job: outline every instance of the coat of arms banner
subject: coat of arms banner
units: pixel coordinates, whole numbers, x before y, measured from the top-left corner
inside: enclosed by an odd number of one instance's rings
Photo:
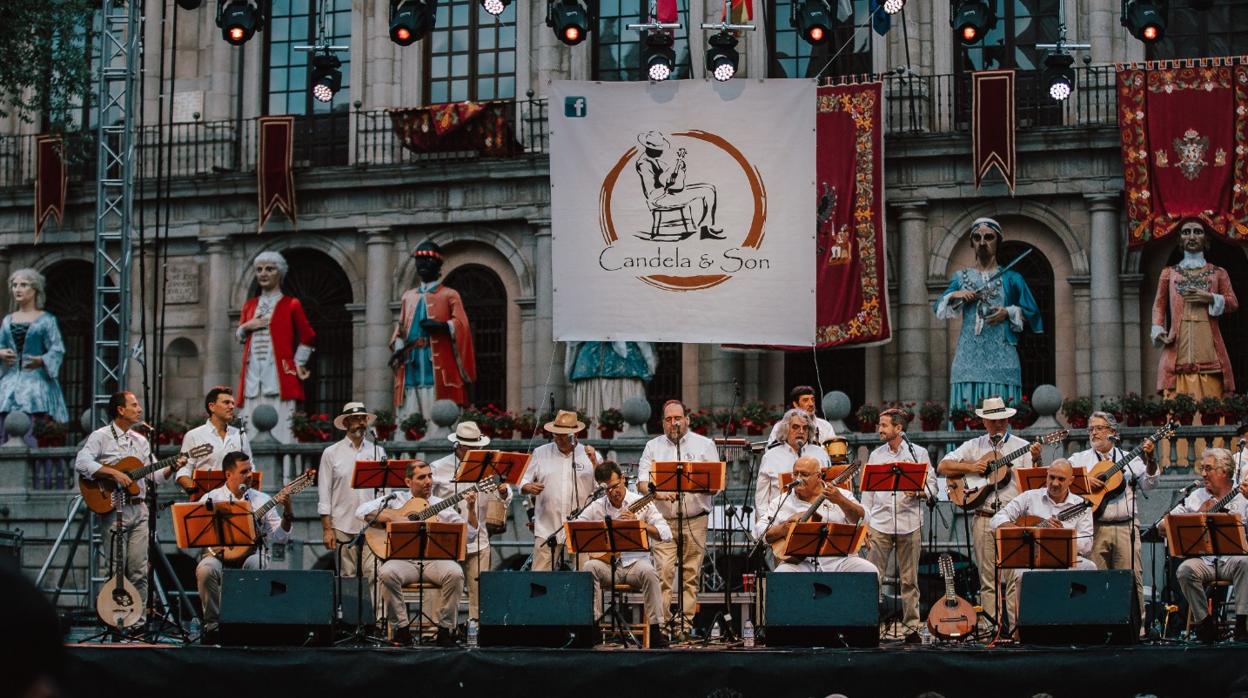
[[[1204,59],[1120,65],[1117,71],[1118,110],[1128,223],[1128,243],[1132,248],[1171,236],[1183,218],[1198,217],[1219,236],[1239,242],[1248,241],[1248,66],[1240,64],[1240,59]]]

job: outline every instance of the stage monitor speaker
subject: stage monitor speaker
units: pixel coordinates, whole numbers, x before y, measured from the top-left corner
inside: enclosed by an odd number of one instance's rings
[[[480,573],[480,645],[487,646],[591,647],[598,643],[598,633],[593,613],[593,579],[589,572],[524,572],[499,571]]]
[[[326,570],[292,571],[288,570],[228,570],[223,571],[220,619],[220,640],[223,645],[288,645],[299,646],[328,644],[332,638],[333,606],[333,572]]]
[[[869,573],[793,573],[770,573],[765,580],[765,633],[767,646],[874,647],[879,645],[879,585],[877,576]]]
[[[1019,584],[1019,638],[1021,642],[1035,644],[1125,644],[1133,642],[1135,634],[1132,618],[1133,575],[1130,570],[1084,571],[1061,570],[1029,573],[1023,576]]]

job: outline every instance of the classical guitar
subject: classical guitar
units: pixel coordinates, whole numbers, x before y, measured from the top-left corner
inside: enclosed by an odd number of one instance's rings
[[[138,457],[128,456],[109,466],[128,475],[133,482],[125,489],[126,496],[137,496],[139,492],[139,481],[151,474],[171,465],[179,458],[184,455],[190,458],[198,458],[211,454],[213,450],[212,444],[200,444],[184,454],[180,453],[147,465]],[[116,482],[108,478],[90,479],[79,477],[79,487],[82,498],[90,510],[98,514],[106,514],[114,510],[115,504],[112,494],[117,490]],[[124,503],[124,498],[117,500]]]
[[[127,537],[124,532],[122,518],[119,514],[115,519],[111,538],[110,555],[110,577],[103,585],[96,599],[97,614],[105,624],[115,628],[124,629],[139,624],[143,619],[145,603],[128,577]],[[118,500],[113,506],[122,506],[127,495],[121,490],[114,490],[112,497]]]
[[[975,630],[977,622],[977,614],[973,606],[966,600],[957,595],[954,588],[954,572],[952,556],[947,553],[941,553],[938,565],[944,581],[945,591],[943,598],[932,605],[927,621],[928,628],[935,636],[946,639],[956,639],[968,636]]]
[[[1180,425],[1176,422],[1170,422],[1159,429],[1130,451],[1116,461],[1104,460],[1091,467],[1088,472],[1088,478],[1098,477],[1105,483],[1105,487],[1099,491],[1090,491],[1082,496],[1091,502],[1096,515],[1102,514],[1107,502],[1116,498],[1125,490],[1127,483],[1123,472],[1130,462],[1142,454],[1144,444],[1149,442],[1156,443],[1172,435]]]
[[[994,491],[1008,486],[1012,475],[1011,465],[1014,460],[1024,455],[1029,451],[1031,443],[1012,452],[994,458],[995,452],[986,453],[976,464],[987,466],[983,474],[967,473],[947,476],[946,480],[950,500],[964,510],[971,511],[983,505]],[[1045,445],[1058,443],[1065,439],[1070,431],[1061,429],[1039,437],[1038,442]]]
[[[838,487],[846,488],[844,484],[851,481],[854,476],[863,466],[862,461],[856,461],[847,466],[832,466],[843,468],[840,473],[830,479],[825,476],[821,476],[824,481]],[[783,553],[786,546],[786,539],[782,538],[770,544],[777,564],[786,563],[798,563],[806,558],[803,556],[784,557]],[[819,506],[827,499],[821,494],[797,522],[802,523],[810,521],[819,522],[823,519],[817,512]]]
[[[316,469],[310,469],[286,485],[275,495],[253,512],[253,518],[259,523],[271,509],[278,505],[277,497],[284,494],[292,497],[305,489],[315,481]],[[259,543],[259,539],[254,545],[241,545],[210,549],[209,552],[217,556],[228,566],[234,566],[241,565],[255,550]],[[261,535],[257,530],[257,536]]]
[[[650,492],[628,506],[626,510],[634,515],[640,512],[654,500],[658,493],[655,489]],[[592,558],[610,565],[619,554],[617,553],[603,553],[591,556]]]
[[[488,493],[497,490],[502,482],[502,478],[496,474],[477,482],[471,487],[431,505],[426,499],[414,497],[395,512],[410,521],[424,521],[432,518],[442,511],[458,504],[470,492]],[[369,525],[365,532],[365,540],[371,551],[380,559],[388,559],[389,553],[387,531],[385,525]]]

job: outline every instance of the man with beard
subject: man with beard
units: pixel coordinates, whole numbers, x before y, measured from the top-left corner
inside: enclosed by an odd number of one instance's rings
[[[978,218],[971,224],[969,234],[976,259],[975,266],[962,269],[951,278],[949,285],[935,304],[936,316],[943,320],[962,318],[962,326],[950,374],[951,387],[949,401],[951,408],[981,404],[986,397],[999,396],[1009,405],[1022,399],[1021,366],[1016,346],[1025,326],[1037,333],[1043,332],[1042,318],[1032,293],[1022,275],[1011,270],[990,281],[999,270],[996,252],[1004,234],[998,222],[990,218]]]
[[[755,490],[754,506],[756,511],[765,511],[772,501],[783,494],[782,477],[783,473],[791,473],[794,462],[800,457],[807,456],[815,458],[820,464],[821,469],[830,465],[826,451],[811,442],[810,421],[806,412],[798,408],[794,408],[785,413],[778,425],[779,445],[766,451],[761,460]]]

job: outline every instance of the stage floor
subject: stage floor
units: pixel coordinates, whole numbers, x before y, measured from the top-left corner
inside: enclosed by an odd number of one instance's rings
[[[94,644],[69,646],[66,695],[91,698],[152,696],[229,698],[350,695],[354,698],[401,695],[627,697],[824,697],[838,692],[852,698],[896,696],[910,698],[929,690],[949,697],[1029,698],[1039,692],[1058,698],[1091,696],[1110,698],[1146,695],[1169,698],[1228,696],[1248,689],[1248,645],[1033,648],[1029,647],[959,648],[942,646],[852,650],[800,650],[683,648],[667,650],[423,649],[371,648],[240,648]]]

